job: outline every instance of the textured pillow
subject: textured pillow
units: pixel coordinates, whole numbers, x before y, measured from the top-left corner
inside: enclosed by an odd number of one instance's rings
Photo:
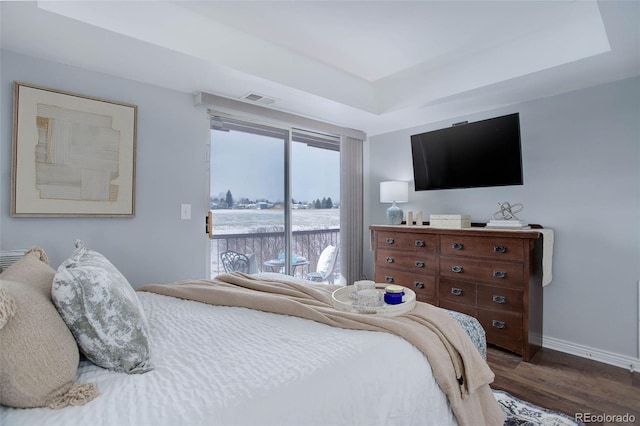
[[[62,317],[73,334],[83,354],[95,364],[108,369],[130,373],[143,373],[153,368],[149,360],[150,351],[148,327],[142,307],[135,292],[124,276],[100,253],[87,249],[82,241],[76,241],[76,249],[70,258],[61,264],[53,280],[52,293],[53,301]]]
[[[52,282],[56,272],[49,264],[48,257],[42,248],[37,247],[33,247],[26,252],[24,256],[4,270],[0,274],[0,279],[10,281],[25,283],[35,286],[43,290],[49,299],[51,290]]]
[[[79,353],[75,340],[56,310],[49,297],[42,289],[28,283],[0,280],[0,373],[0,404],[22,408],[41,407],[60,408],[70,405],[83,405],[93,399],[99,394],[93,384],[76,383],[75,379],[79,360]]]

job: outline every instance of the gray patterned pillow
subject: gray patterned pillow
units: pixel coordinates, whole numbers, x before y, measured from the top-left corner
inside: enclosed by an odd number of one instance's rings
[[[76,244],[76,249],[70,258],[61,264],[54,278],[52,288],[52,299],[61,316],[73,334],[82,352],[95,364],[108,369],[130,373],[143,373],[151,370],[148,325],[141,305],[134,290],[124,276],[102,254],[86,248],[83,242],[78,240]]]

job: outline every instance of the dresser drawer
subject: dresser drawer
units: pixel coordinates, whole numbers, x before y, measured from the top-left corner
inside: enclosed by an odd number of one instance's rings
[[[487,342],[512,350],[516,350],[521,348],[522,333],[523,331],[522,316],[518,314],[484,309],[478,308],[477,318],[485,330],[487,338]]]
[[[476,305],[476,284],[472,282],[459,281],[443,278],[439,279],[439,300],[445,300],[450,302],[471,305]]]
[[[396,269],[402,269],[408,272],[414,273],[431,275],[435,274],[435,255],[419,252],[410,252],[395,250],[385,250],[381,249],[376,251],[376,264],[382,267]]]
[[[523,284],[523,265],[518,263],[492,262],[462,257],[440,257],[440,275],[454,279],[475,280],[484,282],[503,287],[522,288]]]
[[[477,285],[477,305],[481,308],[487,308],[495,310],[504,310],[519,313],[523,311],[523,292],[519,290],[508,289],[499,287],[483,285]]]
[[[430,303],[435,302],[436,293],[435,290],[435,277],[384,268],[376,267],[375,274],[375,279],[376,283],[391,284],[396,284],[404,286],[413,290],[416,294],[417,299],[420,301],[426,301]]]
[[[518,238],[483,237],[469,236],[442,235],[440,239],[440,255],[456,255],[473,256],[493,258],[497,260],[522,260],[524,257],[524,247],[523,240]]]
[[[377,249],[417,250],[426,253],[435,253],[436,241],[436,236],[432,235],[413,234],[396,232],[386,232],[382,231],[378,233],[377,240]]]

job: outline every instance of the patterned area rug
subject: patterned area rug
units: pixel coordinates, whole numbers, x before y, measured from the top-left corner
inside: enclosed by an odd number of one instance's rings
[[[540,425],[549,426],[584,426],[584,424],[576,421],[572,418],[563,414],[542,408],[521,400],[504,391],[498,390],[493,390],[494,396],[508,416],[503,426],[536,426]]]

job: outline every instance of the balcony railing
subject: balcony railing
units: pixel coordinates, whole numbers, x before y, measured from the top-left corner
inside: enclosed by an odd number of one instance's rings
[[[225,251],[230,250],[246,254],[253,254],[256,258],[258,269],[263,272],[280,272],[263,265],[266,261],[278,258],[279,254],[284,252],[285,241],[283,232],[262,232],[258,233],[227,234],[214,235],[211,241],[211,276],[214,277],[224,271],[220,258],[220,254]],[[308,265],[295,267],[295,276],[304,277],[308,272],[315,271],[319,256],[323,249],[329,245],[339,246],[339,228],[329,228],[331,229],[292,231],[292,253],[299,257],[304,257],[309,261]],[[335,269],[339,272],[339,261]]]

